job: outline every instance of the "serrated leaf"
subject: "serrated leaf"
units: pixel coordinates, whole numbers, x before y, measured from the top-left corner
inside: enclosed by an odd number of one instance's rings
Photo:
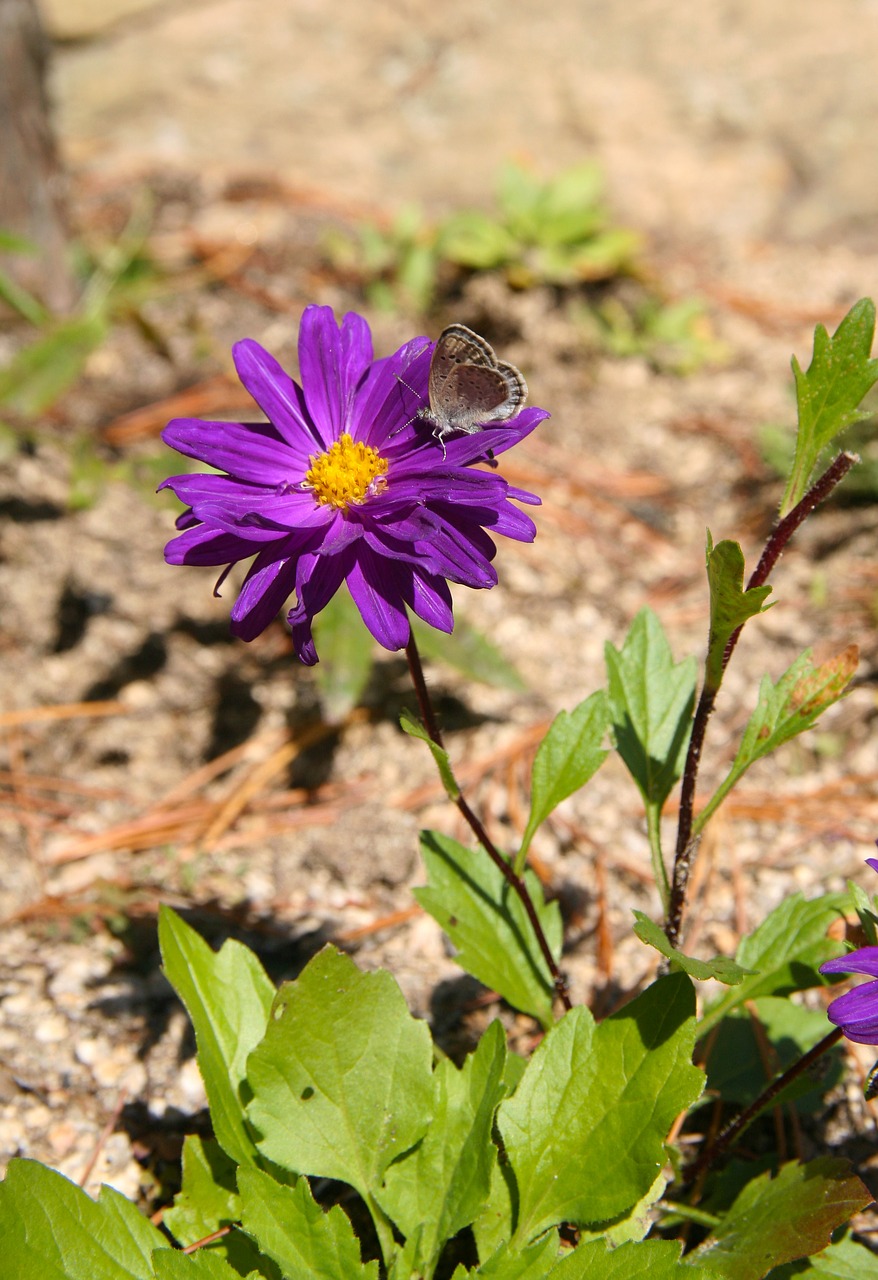
[[[562,1259],[550,1273],[551,1280],[636,1280],[640,1277],[647,1277],[651,1280],[673,1280],[673,1271],[680,1267],[681,1246],[678,1242],[656,1240],[626,1243],[611,1249],[602,1240],[582,1243]],[[693,1268],[687,1275],[687,1280],[698,1280],[699,1268]]]
[[[377,1260],[364,1264],[361,1259],[360,1245],[349,1219],[338,1205],[325,1212],[314,1200],[306,1178],[300,1178],[295,1187],[283,1186],[259,1170],[240,1168],[239,1177],[243,1229],[254,1238],[262,1251],[275,1261],[287,1280],[356,1280],[377,1280],[379,1268]]]
[[[752,971],[752,975],[708,1008],[699,1025],[699,1035],[704,1035],[732,1008],[758,996],[781,995],[826,984],[827,980],[818,972],[818,965],[845,952],[844,945],[828,939],[827,932],[831,924],[843,915],[848,905],[848,894],[835,893],[806,902],[800,894],[795,894],[781,902],[752,934],[742,940],[736,956],[737,962]]]
[[[817,1254],[812,1255],[809,1259],[808,1273],[820,1278],[828,1277],[832,1280],[878,1280],[878,1258],[872,1251],[848,1235]],[[802,1267],[794,1265],[772,1269],[767,1280],[789,1280],[802,1273]]]
[[[634,910],[635,921],[634,932],[642,941],[656,949],[671,962],[671,967],[685,972],[694,979],[702,980],[714,979],[728,985],[739,985],[751,971],[743,968],[730,958],[719,956],[706,961],[686,956],[670,944],[663,930],[641,911]]]
[[[458,950],[457,963],[491,989],[497,991],[516,1008],[534,1016],[546,1027],[551,1026],[554,985],[523,905],[496,866],[481,849],[468,850],[455,841],[436,832],[422,833],[421,850],[428,876],[429,885],[414,889],[415,900],[440,924]],[[529,869],[524,877],[552,955],[557,960],[561,951],[562,925],[558,903],[545,903],[538,879]]]
[[[820,1251],[829,1245],[832,1232],[873,1200],[859,1179],[851,1175],[846,1160],[822,1158],[804,1165],[790,1163],[782,1167],[775,1178],[766,1173],[753,1179],[738,1196],[720,1224],[686,1259],[702,1268],[706,1275],[720,1277],[724,1280],[761,1280],[769,1269]]]
[[[472,1226],[479,1258],[486,1259],[494,1255],[502,1245],[506,1244],[512,1237],[517,1204],[517,1195],[514,1184],[514,1177],[507,1164],[495,1162],[492,1171],[490,1190],[487,1201]]]
[[[816,667],[810,662],[810,649],[800,656],[774,685],[768,675],[762,679],[756,708],[749,719],[729,773],[694,823],[693,834],[699,833],[736,783],[753,763],[792,738],[812,727],[823,712],[841,698],[857,668],[858,650],[856,645],[850,645],[835,657]]]
[[[314,671],[325,716],[332,724],[342,721],[359,702],[368,681],[373,664],[374,643],[350,594],[340,590],[314,620],[314,635],[321,659]]]
[[[4,1182],[0,1183],[0,1236],[5,1274],[18,1280],[153,1280],[152,1252],[170,1248],[166,1239],[123,1195],[104,1185],[96,1202],[64,1176],[33,1161],[16,1159],[10,1161]]]
[[[410,1015],[398,985],[388,972],[361,973],[348,957],[327,946],[308,965],[296,981],[283,984],[277,994],[266,1035],[248,1059],[248,1076],[255,1095],[249,1109],[250,1120],[261,1131],[260,1150],[283,1168],[313,1176],[334,1178],[348,1183],[373,1202],[388,1164],[422,1138],[430,1121],[432,1104],[432,1046],[428,1026]]]
[[[525,692],[528,686],[518,671],[489,639],[463,619],[456,618],[453,633],[447,634],[423,623],[420,619],[411,618],[412,630],[422,655],[434,661],[446,664],[467,679],[516,692]]]
[[[697,673],[697,663],[692,656],[675,665],[663,627],[653,611],[645,607],[636,615],[620,651],[609,643],[605,646],[611,724],[618,752],[643,796],[647,808],[659,814],[682,770],[691,729]]]
[[[708,531],[706,560],[710,595],[710,629],[706,664],[705,683],[708,688],[718,689],[722,678],[725,647],[732,634],[749,619],[765,609],[764,601],[772,589],[769,585],[743,590],[744,558],[740,544],[727,540],[714,544]]]
[[[81,375],[87,359],[105,338],[108,332],[107,317],[102,313],[93,313],[57,322],[33,343],[19,352],[0,374],[0,405],[23,418],[32,419],[45,412]]]
[[[240,1280],[244,1273],[234,1268],[211,1248],[191,1255],[165,1250],[154,1254],[154,1280]],[[247,1280],[261,1280],[259,1272],[250,1272]]]
[[[194,1134],[184,1140],[182,1159],[182,1186],[174,1201],[174,1205],[163,1213],[162,1223],[182,1246],[187,1246],[222,1227],[234,1223],[240,1216],[236,1184],[237,1165],[215,1141],[202,1139]]]
[[[706,1061],[707,1088],[727,1105],[747,1106],[759,1095],[774,1076],[783,1071],[820,1041],[828,1033],[825,1012],[806,1008],[785,997],[760,997],[726,1015],[709,1044],[710,1051]],[[771,1106],[783,1105],[811,1094],[818,1105],[841,1073],[843,1056],[840,1048],[823,1056],[820,1076],[804,1073],[772,1100]],[[770,1051],[769,1067],[766,1066],[767,1046]]]
[[[472,1223],[488,1197],[496,1152],[491,1136],[495,1110],[506,1093],[504,1078],[506,1039],[501,1023],[494,1021],[482,1037],[474,1054],[469,1055],[460,1071],[448,1058],[439,1062],[434,1073],[433,1121],[421,1143],[411,1152],[389,1166],[378,1202],[407,1239],[419,1226],[423,1227],[415,1266],[431,1275],[445,1242]]]
[[[515,1095],[500,1106],[497,1123],[517,1186],[519,1207],[513,1246],[530,1240],[561,1221],[592,1226],[624,1214],[646,1193],[665,1161],[665,1141],[674,1118],[701,1094],[704,1076],[691,1062],[695,1030],[693,985],[684,974],[660,978],[632,1002],[597,1026],[587,1008],[577,1006],[552,1028],[534,1054]]]
[[[199,1066],[209,1101],[215,1136],[225,1152],[239,1164],[255,1163],[258,1157],[244,1111],[250,1096],[246,1073],[247,1056],[265,1033],[275,989],[253,952],[234,940],[227,940],[217,954],[169,908],[161,907],[159,917],[159,940],[165,973],[186,1008],[195,1030]]]
[[[400,717],[400,725],[405,733],[426,743],[430,750],[438,769],[443,786],[449,799],[454,801],[460,796],[460,789],[452,770],[447,750],[432,739],[424,726],[404,710]]]
[[[608,707],[605,692],[597,691],[570,712],[562,711],[555,717],[535,756],[531,782],[531,808],[515,867],[517,874],[523,870],[528,848],[538,827],[561,802],[583,786],[597,772],[609,753],[601,747],[608,724]]]
[[[794,463],[781,506],[781,516],[787,514],[804,496],[820,454],[846,427],[871,415],[870,411],[859,408],[861,402],[878,378],[878,360],[870,358],[875,326],[875,307],[871,299],[865,298],[857,302],[844,318],[831,338],[822,324],[815,328],[812,360],[806,372],[802,370],[794,355],[792,361],[798,408],[798,428]]]
[[[188,1136],[184,1143],[182,1159],[182,1188],[175,1198],[173,1206],[163,1212],[162,1224],[182,1246],[188,1246],[238,1222],[240,1218],[240,1205],[236,1187],[237,1165],[214,1140],[203,1140],[196,1136]],[[239,1276],[254,1268],[265,1269],[273,1276],[277,1273],[272,1263],[258,1258],[254,1245],[237,1227],[210,1245],[210,1254],[230,1261]]]
[[[487,1280],[542,1280],[551,1273],[559,1252],[559,1243],[557,1233],[552,1231],[544,1238],[518,1251],[503,1246],[470,1275]]]

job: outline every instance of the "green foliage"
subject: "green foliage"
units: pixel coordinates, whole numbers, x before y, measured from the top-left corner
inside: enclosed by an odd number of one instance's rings
[[[727,347],[715,337],[705,303],[695,297],[667,300],[643,283],[632,281],[624,291],[615,291],[594,299],[579,310],[576,318],[586,337],[588,344],[619,358],[641,357],[656,370],[684,376],[695,372],[707,363],[722,363],[727,357]]]
[[[734,959],[690,957],[643,913],[635,912],[635,933],[661,954],[670,970],[637,994],[634,975],[615,1012],[598,1023],[585,1005],[571,1006],[562,972],[562,915],[524,863],[535,834],[559,805],[591,780],[604,761],[606,729],[644,800],[659,894],[669,897],[657,829],[682,774],[692,794],[700,740],[687,752],[695,701],[696,659],[675,663],[660,622],[645,609],[634,620],[620,650],[607,645],[608,687],[555,718],[535,756],[528,819],[516,857],[494,847],[476,818],[474,849],[432,831],[421,837],[427,884],[415,896],[446,932],[460,966],[537,1024],[539,1044],[528,1060],[509,1053],[502,1023],[494,1021],[459,1065],[433,1044],[427,1022],[413,1017],[390,973],[361,971],[351,958],[328,946],[277,992],[254,954],[232,941],[215,953],[174,913],[163,909],[158,925],[164,968],[192,1019],[216,1139],[186,1141],[181,1190],[163,1223],[185,1253],[118,1194],[105,1188],[96,1202],[63,1177],[31,1161],[13,1161],[0,1188],[0,1228],[6,1269],[19,1280],[301,1280],[429,1280],[450,1274],[464,1244],[470,1261],[453,1269],[454,1280],[569,1280],[686,1274],[742,1280],[813,1273],[855,1279],[878,1274],[874,1256],[838,1232],[870,1198],[841,1160],[781,1164],[779,1150],[768,1147],[761,1165],[734,1162],[718,1169],[698,1108],[748,1106],[747,1125],[769,1106],[816,1112],[842,1069],[838,1052],[823,1079],[793,1072],[810,1050],[829,1041],[824,1014],[789,997],[827,984],[818,967],[843,949],[827,932],[855,909],[872,943],[878,935],[877,904],[858,888],[808,901],[790,894],[739,945]],[[811,369],[797,373],[802,430],[790,493],[798,492],[814,465],[808,454],[830,442],[875,380],[869,354],[875,312],[861,302],[831,339],[818,329]],[[817,667],[804,652],[775,683],[766,676],[726,777],[692,826],[694,837],[749,766],[805,730],[844,693],[857,664],[853,648]],[[558,254],[525,258],[572,271],[590,192],[584,171],[550,191],[514,170],[505,179],[504,270],[528,237],[552,241]],[[707,538],[710,615],[705,690],[716,693],[736,630],[765,607],[768,586],[744,590],[744,558],[738,543]],[[369,655],[342,610],[324,618],[322,642],[337,666],[323,697],[339,716],[363,695]],[[448,793],[464,815],[471,811],[454,777],[451,754],[408,717],[402,727],[428,743]],[[697,1132],[703,1146],[697,1199],[688,1204],[684,1157]],[[709,986],[697,1004],[694,980],[727,984],[719,998]],[[490,650],[479,643],[469,665],[491,664]],[[774,1093],[765,1092],[768,1074],[787,1068]],[[686,1241],[662,1238],[686,1224]],[[354,1230],[365,1214],[374,1230]],[[482,224],[483,255],[491,238]]]
[[[704,1078],[691,1062],[695,1031],[694,991],[683,974],[662,978],[618,1013],[597,1025],[585,1007],[574,1008],[551,1030],[533,1056],[513,1097],[499,1106],[498,1126],[517,1188],[517,1216],[510,1245],[520,1248],[551,1226],[565,1222],[586,1225],[617,1219],[633,1207],[652,1183],[664,1159],[664,1143],[673,1118],[700,1096]]]
[[[431,739],[426,729],[418,722],[414,720],[408,712],[404,711],[400,718],[400,724],[403,731],[412,737],[424,741],[430,750],[435,762],[448,798],[454,801],[460,796],[460,789],[452,771],[447,750],[440,746]]]
[[[634,910],[635,921],[634,932],[643,941],[657,950],[670,961],[671,970],[684,972],[694,979],[700,981],[714,979],[726,985],[739,985],[750,972],[726,957],[715,957],[708,961],[696,959],[685,955],[669,943],[663,931],[642,912]]]
[[[32,325],[39,327],[47,322],[48,314],[42,303],[20,285],[9,273],[0,268],[0,300]],[[39,252],[38,246],[25,238],[0,228],[0,254],[34,256]]]
[[[515,865],[517,875],[523,871],[528,849],[537,829],[561,802],[585,785],[601,766],[608,755],[601,747],[608,724],[607,698],[602,691],[597,691],[570,713],[562,711],[555,718],[537,752],[532,770],[531,809]]]
[[[715,1037],[711,1037],[707,1062],[707,1089],[731,1104],[748,1105],[755,1100],[774,1074],[785,1069],[816,1045],[826,1034],[826,1019],[823,1012],[806,1008],[785,998],[764,996],[755,998],[724,1017]],[[806,1074],[790,1085],[775,1101],[775,1106],[806,1098],[818,1106],[841,1072],[841,1055],[837,1053],[831,1063],[832,1069],[818,1078]]]
[[[764,602],[771,590],[769,585],[743,590],[744,556],[739,544],[726,539],[715,545],[708,531],[706,557],[710,597],[710,627],[705,676],[705,685],[711,689],[718,689],[722,679],[725,648],[732,635],[750,618],[765,610]]]
[[[760,1280],[768,1269],[819,1251],[829,1245],[831,1233],[837,1226],[871,1202],[871,1197],[857,1178],[850,1176],[846,1161],[823,1158],[804,1165],[792,1163],[783,1166],[775,1178],[766,1173],[748,1183],[719,1225],[689,1256],[707,1275],[729,1280]]]
[[[387,310],[401,308],[426,313],[461,272],[502,272],[512,288],[523,289],[543,284],[569,288],[635,273],[641,238],[633,231],[614,226],[603,201],[603,181],[599,167],[590,162],[572,168],[547,181],[522,166],[510,163],[503,168],[497,190],[497,211],[462,210],[436,226],[428,226],[420,209],[407,204],[386,227],[365,222],[352,237],[335,231],[325,238],[325,250],[335,270],[358,281],[371,304]]]
[[[64,1177],[30,1160],[15,1160],[11,1164],[0,1190],[0,1237],[3,1243],[3,1263],[6,1274],[19,1280],[129,1280],[153,1280],[153,1251],[170,1248],[166,1239],[124,1196],[105,1186],[97,1203]]]
[[[126,228],[115,242],[92,254],[80,247],[80,273],[84,281],[77,308],[70,317],[55,318],[0,272],[0,296],[39,330],[37,336],[14,356],[0,373],[0,415],[6,413],[18,420],[31,422],[41,417],[80,379],[90,356],[103,344],[115,323],[132,320],[148,333],[151,329],[140,311],[144,302],[165,287],[144,245],[152,211],[149,199],[140,199]],[[8,238],[0,234],[0,251]]]
[[[823,712],[841,698],[856,670],[858,658],[857,646],[850,646],[840,654],[817,667],[810,662],[810,650],[801,654],[775,685],[767,675],[762,678],[757,706],[747,724],[729,773],[695,821],[693,829],[696,834],[701,831],[724,798],[752,764],[789,740],[813,726]]]
[[[590,162],[574,167],[545,182],[523,166],[508,163],[502,171],[498,189],[499,214],[493,217],[477,211],[462,212],[450,218],[438,233],[439,254],[451,262],[474,271],[502,270],[513,288],[528,288],[541,283],[565,286],[606,279],[631,272],[641,243],[633,231],[613,227],[603,201],[603,181],[599,166]]]
[[[646,607],[636,616],[620,651],[608,642],[605,647],[611,724],[617,750],[644,798],[654,865],[658,872],[658,882],[666,901],[667,886],[660,848],[659,820],[666,801],[681,774],[690,735],[697,671],[696,660],[691,656],[676,665],[659,619]]]
[[[333,267],[342,274],[356,278],[371,305],[386,311],[400,308],[420,312],[427,312],[434,299],[441,262],[436,230],[426,224],[422,212],[415,205],[409,204],[403,207],[387,227],[371,222],[364,222],[353,236],[334,230],[324,237],[324,248]]]
[[[850,904],[846,894],[829,894],[815,900],[805,901],[800,894],[793,894],[780,903],[753,933],[743,939],[737,951],[736,961],[751,971],[750,975],[715,1003],[710,1004],[699,1025],[704,1035],[735,1008],[760,996],[783,995],[827,984],[818,971],[819,964],[843,952],[843,946],[828,941],[827,932],[831,924],[840,918]]]
[[[221,1148],[238,1163],[254,1163],[259,1157],[242,1107],[249,1094],[246,1071],[248,1053],[263,1039],[275,990],[255,955],[241,944],[229,939],[217,955],[174,912],[162,907],[159,918],[159,936],[165,973],[185,1005],[195,1029],[199,1066],[205,1082],[216,1136]]]
[[[456,962],[490,989],[498,991],[512,1006],[535,1016],[545,1027],[551,1026],[554,989],[544,958],[539,951],[524,907],[496,866],[481,851],[473,851],[436,832],[422,833],[421,850],[428,877],[428,886],[413,890],[418,903],[442,926],[457,949]],[[560,955],[562,927],[557,903],[545,903],[537,878],[529,871],[524,874],[535,910],[555,959]]]
[[[781,505],[781,515],[788,513],[805,494],[821,455],[846,428],[871,415],[868,410],[860,408],[861,402],[878,379],[878,359],[870,358],[875,328],[875,306],[871,299],[861,299],[849,311],[831,338],[822,324],[815,329],[813,355],[808,369],[803,371],[796,357],[792,358],[798,409],[798,428],[794,461]]]

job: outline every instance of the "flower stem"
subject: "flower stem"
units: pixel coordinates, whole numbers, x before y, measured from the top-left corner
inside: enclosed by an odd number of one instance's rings
[[[698,771],[707,727],[720,685],[711,686],[704,682],[696,709],[682,781],[674,870],[670,904],[665,925],[665,933],[672,945],[677,945],[681,927],[691,869],[700,836],[693,834],[694,805]],[[834,490],[858,459],[853,453],[841,452],[793,509],[777,523],[768,538],[758,563],[747,585],[747,590],[764,585],[786,546],[799,526]],[[743,627],[739,626],[732,634],[725,647],[722,668],[724,673]]]
[[[751,1104],[728,1124],[685,1171],[683,1178],[684,1185],[690,1185],[703,1175],[714,1161],[722,1155],[733,1141],[737,1139],[749,1125],[779,1094],[788,1085],[802,1074],[843,1036],[842,1028],[834,1028],[810,1050],[802,1056],[773,1081]]]
[[[572,1008],[567,981],[554,959],[524,878],[515,872],[510,862],[495,845],[488,835],[481,821],[471,808],[460,790],[454,802],[479,843],[520,900],[529,920],[541,953],[551,976],[556,995],[567,1012]],[[412,631],[406,647],[406,655],[419,706],[422,721],[431,741],[444,750],[444,744],[427,686],[414,634]]]

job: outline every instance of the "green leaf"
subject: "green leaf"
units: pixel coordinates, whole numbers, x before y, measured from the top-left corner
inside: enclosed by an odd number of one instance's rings
[[[557,1232],[550,1232],[546,1237],[518,1251],[503,1246],[476,1270],[472,1275],[487,1280],[542,1280],[551,1273],[559,1252],[559,1244]]]
[[[706,1064],[708,1091],[728,1105],[746,1106],[756,1099],[775,1075],[783,1071],[807,1052],[828,1033],[825,1011],[805,1008],[786,997],[760,997],[727,1015],[720,1024],[715,1038],[711,1038]],[[825,1095],[841,1075],[843,1056],[840,1046],[823,1057],[824,1068],[819,1077],[805,1072],[771,1101],[773,1107],[808,1097],[821,1108]],[[770,1066],[766,1068],[766,1046],[770,1046]]]
[[[258,1157],[244,1111],[250,1095],[246,1074],[247,1056],[265,1033],[275,989],[255,955],[240,943],[228,939],[217,954],[171,910],[162,906],[159,917],[159,939],[165,973],[187,1009],[195,1031],[199,1066],[207,1093],[215,1135],[223,1150],[239,1164],[255,1163]]]
[[[456,619],[453,633],[447,634],[413,617],[410,622],[420,653],[435,662],[441,662],[452,668],[467,679],[516,692],[524,692],[527,686],[521,675],[488,638],[461,618]]]
[[[644,608],[636,616],[620,651],[609,643],[604,647],[607,668],[610,717],[617,750],[642,794],[646,806],[658,816],[682,771],[691,728],[697,670],[695,658],[690,656],[676,665],[660,621],[651,609]]]
[[[325,716],[330,723],[340,723],[359,702],[368,681],[373,663],[374,643],[349,592],[339,590],[329,603],[314,620],[314,635],[321,659],[315,669],[315,675]]]
[[[424,832],[421,838],[421,850],[430,883],[413,891],[417,901],[440,924],[458,950],[457,963],[491,989],[499,992],[514,1007],[534,1016],[546,1027],[551,1025],[555,987],[520,899],[482,849],[468,850],[455,841],[436,832]],[[558,903],[546,904],[538,878],[528,869],[525,880],[553,958],[561,956],[562,926]]]
[[[642,941],[658,950],[661,954],[671,961],[671,967],[682,971],[697,980],[715,979],[727,985],[739,985],[751,971],[743,968],[734,961],[726,957],[719,956],[707,961],[699,960],[685,955],[670,944],[663,930],[641,911],[634,910],[635,921],[634,932]]]
[[[878,1280],[878,1258],[872,1251],[849,1236],[845,1236],[821,1252],[810,1257],[807,1272],[819,1277],[829,1277],[833,1280]],[[803,1267],[794,1264],[774,1269],[769,1273],[768,1280],[789,1280],[802,1273]]]
[[[91,313],[56,323],[32,344],[20,351],[0,374],[0,406],[25,419],[36,418],[49,409],[80,376],[88,358],[107,336],[108,322],[104,313]]]
[[[609,753],[601,747],[608,723],[608,707],[605,693],[598,690],[569,713],[562,710],[554,719],[535,756],[532,773],[530,813],[515,864],[516,874],[522,873],[532,838],[539,826],[560,803],[584,785],[597,772]]]
[[[405,709],[400,716],[400,727],[409,735],[425,742],[429,748],[439,771],[441,780],[449,799],[456,801],[460,795],[460,789],[455,778],[451,767],[447,750],[434,742],[424,726],[413,718]]]
[[[209,1250],[204,1250],[192,1255],[166,1250],[154,1254],[155,1280],[240,1280],[244,1273],[234,1268],[211,1246]],[[261,1280],[260,1274],[253,1270],[247,1280]]]
[[[719,1225],[686,1259],[701,1267],[706,1275],[720,1277],[724,1280],[761,1280],[770,1268],[816,1253],[830,1245],[830,1234],[873,1199],[859,1179],[851,1175],[846,1160],[822,1158],[804,1165],[790,1163],[782,1167],[776,1177],[765,1174],[753,1179],[741,1192]]]
[[[683,974],[663,977],[618,1012],[597,1026],[585,1006],[570,1010],[539,1045],[514,1096],[500,1105],[498,1125],[518,1191],[519,1208],[513,1248],[561,1221],[590,1226],[625,1214],[650,1188],[665,1160],[665,1141],[674,1118],[700,1095],[704,1076],[691,1062],[695,1030],[695,1000],[691,982]]]
[[[185,1138],[182,1157],[182,1188],[175,1198],[173,1207],[165,1210],[162,1220],[164,1225],[181,1245],[187,1246],[238,1220],[240,1215],[236,1184],[237,1165],[216,1142],[191,1135]]]
[[[506,1092],[503,1078],[506,1059],[506,1038],[500,1021],[493,1022],[482,1037],[475,1052],[467,1058],[461,1071],[447,1058],[439,1062],[433,1076],[434,1086],[433,1120],[422,1142],[388,1168],[378,1202],[406,1238],[412,1236],[419,1226],[423,1228],[415,1265],[431,1276],[445,1242],[473,1222],[488,1197],[497,1152],[491,1138],[495,1111]]]
[[[711,535],[707,534],[707,567],[710,595],[710,628],[705,678],[706,687],[717,690],[721,683],[723,671],[723,657],[726,645],[734,632],[748,619],[765,610],[764,602],[771,590],[769,585],[743,590],[744,556],[739,544],[725,539],[714,546]]]
[[[153,1280],[152,1251],[170,1248],[164,1236],[130,1202],[112,1188],[103,1186],[97,1203],[64,1176],[31,1160],[12,1159],[0,1188],[0,1234],[5,1274],[18,1280]]]
[[[365,1199],[374,1201],[387,1166],[423,1136],[430,1122],[432,1103],[431,1038],[426,1024],[410,1015],[399,987],[388,972],[361,973],[348,957],[327,946],[308,965],[296,981],[283,984],[277,995],[265,1037],[248,1059],[248,1077],[255,1094],[248,1113],[261,1134],[260,1150],[282,1167],[302,1174],[339,1179],[356,1188]]]
[[[443,258],[460,266],[479,271],[491,270],[503,264],[511,258],[516,248],[515,240],[499,222],[478,211],[464,211],[450,218],[439,231],[438,250]]]
[[[828,984],[818,970],[819,964],[844,952],[843,944],[829,940],[827,933],[829,926],[843,915],[849,904],[848,894],[837,892],[806,902],[799,893],[782,901],[752,934],[742,940],[736,956],[738,963],[752,971],[752,975],[709,1007],[699,1025],[699,1035],[703,1036],[733,1008],[758,996],[781,995]]]
[[[798,429],[794,463],[781,506],[781,516],[786,515],[804,496],[821,453],[847,427],[870,416],[870,411],[859,408],[861,401],[878,379],[878,360],[870,358],[875,326],[875,307],[871,299],[863,298],[852,307],[830,339],[824,325],[816,326],[812,360],[804,373],[794,355],[792,359],[798,406]]]
[[[162,1223],[181,1245],[188,1246],[238,1222],[240,1218],[240,1204],[236,1187],[237,1165],[214,1140],[203,1140],[196,1136],[188,1136],[184,1143],[182,1161],[182,1189],[175,1198],[174,1205],[163,1213]],[[260,1260],[253,1243],[236,1227],[210,1246],[210,1254],[227,1259],[240,1277],[255,1268],[272,1276],[277,1274],[272,1264],[266,1260]]]
[[[812,727],[822,713],[842,697],[857,668],[858,650],[856,645],[850,645],[837,656],[816,667],[810,662],[810,649],[802,654],[774,685],[768,675],[762,678],[757,706],[748,722],[729,773],[696,820],[693,829],[695,835],[699,833],[735,784],[753,763],[792,738]]]
[[[243,1229],[257,1241],[261,1250],[276,1262],[286,1280],[333,1280],[378,1280],[379,1263],[375,1260],[363,1265],[358,1240],[348,1217],[338,1205],[325,1212],[314,1200],[306,1178],[300,1178],[294,1187],[283,1186],[266,1174],[254,1168],[240,1168],[239,1177]]]
[[[602,1240],[581,1244],[561,1260],[550,1273],[551,1280],[637,1280],[640,1276],[652,1280],[673,1280],[673,1271],[680,1266],[681,1245],[677,1242],[656,1240],[627,1243],[611,1250]],[[687,1275],[687,1280],[697,1280],[699,1269],[694,1267]]]

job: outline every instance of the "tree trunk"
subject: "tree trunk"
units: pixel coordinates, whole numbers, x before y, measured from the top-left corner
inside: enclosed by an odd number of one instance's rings
[[[75,292],[66,253],[65,185],[51,126],[45,80],[49,47],[34,0],[0,0],[0,230],[10,231],[33,242],[38,251],[32,255],[4,255],[1,267],[54,311],[65,311],[71,307]]]

